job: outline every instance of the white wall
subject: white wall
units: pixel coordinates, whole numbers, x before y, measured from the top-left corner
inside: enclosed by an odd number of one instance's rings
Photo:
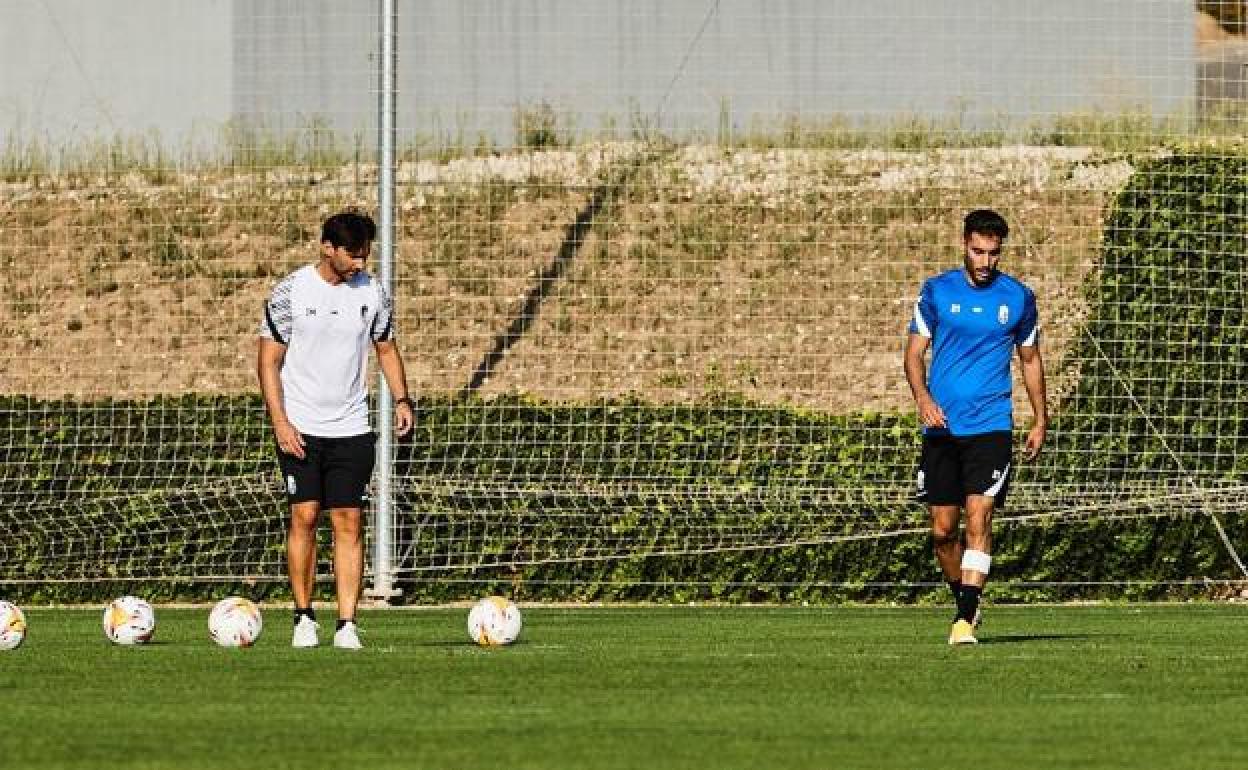
[[[1161,115],[1190,107],[1196,94],[1196,66],[1193,10],[1189,0],[724,0],[708,21],[712,0],[399,0],[399,131],[485,133],[499,141],[510,141],[516,109],[544,101],[583,129],[594,129],[607,115],[626,122],[632,112],[653,117],[662,105],[663,128],[715,132],[723,120],[745,129],[757,118],[844,116],[884,120],[900,115],[963,119],[971,126],[1029,122],[1070,111],[1142,107]],[[376,107],[377,0],[0,0],[0,132],[22,131],[56,138],[158,131],[175,146],[235,115],[282,131],[323,122],[373,145]]]
[[[757,118],[845,116],[885,122],[899,114],[963,120],[966,125],[1029,124],[1058,114],[1097,109],[1144,109],[1160,116],[1192,108],[1195,95],[1195,21],[1191,0],[721,0],[714,15],[711,0],[399,0],[399,116],[402,129],[479,132],[509,140],[516,108],[545,101],[583,128],[593,129],[606,116],[661,115],[664,129],[715,131],[722,117],[744,128]],[[313,109],[340,116],[347,105],[373,110],[375,82],[363,55],[376,35],[376,17],[362,12],[376,3],[345,4],[321,0],[295,5],[292,0],[259,0],[238,7],[239,47],[246,50],[240,83],[264,77],[269,86],[252,94],[236,87],[236,110],[243,114],[294,114]],[[341,60],[312,85],[307,51],[338,51]]]
[[[157,132],[175,148],[190,139],[195,131],[211,132],[230,115],[233,62],[232,27],[233,0],[0,0],[0,137],[19,132],[56,143],[81,137]]]

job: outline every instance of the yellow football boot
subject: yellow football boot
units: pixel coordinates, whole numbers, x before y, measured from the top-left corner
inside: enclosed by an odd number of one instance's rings
[[[974,635],[975,630],[971,623],[965,620],[960,619],[954,622],[949,636],[948,645],[978,644],[978,641]]]

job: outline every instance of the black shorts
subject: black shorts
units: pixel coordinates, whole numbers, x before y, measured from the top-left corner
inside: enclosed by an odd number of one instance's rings
[[[375,459],[375,433],[369,433],[346,437],[321,437],[304,435],[305,457],[301,459],[277,449],[277,453],[289,504],[319,501],[323,509],[346,508],[362,508],[367,499],[367,494]]]
[[[969,495],[982,495],[994,498],[996,508],[1003,508],[1011,475],[1012,436],[1010,432],[1002,431],[968,436],[924,436],[917,477],[917,499],[928,505],[963,505]]]

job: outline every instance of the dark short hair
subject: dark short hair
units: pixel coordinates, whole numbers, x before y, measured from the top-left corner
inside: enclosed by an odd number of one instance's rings
[[[967,214],[964,220],[963,238],[967,240],[972,234],[989,235],[1004,240],[1008,237],[1009,228],[1004,218],[994,210],[986,209],[978,209]]]
[[[329,242],[332,246],[354,252],[359,251],[376,238],[376,225],[369,216],[353,211],[347,211],[330,216],[323,224],[321,238],[321,242]]]

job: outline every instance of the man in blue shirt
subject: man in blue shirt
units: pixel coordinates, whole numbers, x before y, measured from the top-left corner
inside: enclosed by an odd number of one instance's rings
[[[1047,431],[1046,389],[1040,352],[1035,295],[1025,284],[997,270],[1008,229],[1006,221],[993,210],[975,210],[965,217],[963,230],[964,266],[927,279],[923,284],[910,326],[904,357],[904,371],[914,397],[923,429],[923,444],[917,477],[917,496],[930,510],[935,555],[957,601],[957,612],[949,638],[949,644],[974,644],[979,617],[979,601],[991,564],[991,522],[994,509],[1003,506],[1011,473],[1012,387],[1009,361],[1017,349],[1024,383],[1035,419],[1024,446],[1024,460],[1039,456]],[[962,510],[966,515],[966,547],[958,538]],[[932,352],[930,372],[925,369],[924,358],[930,345]]]

